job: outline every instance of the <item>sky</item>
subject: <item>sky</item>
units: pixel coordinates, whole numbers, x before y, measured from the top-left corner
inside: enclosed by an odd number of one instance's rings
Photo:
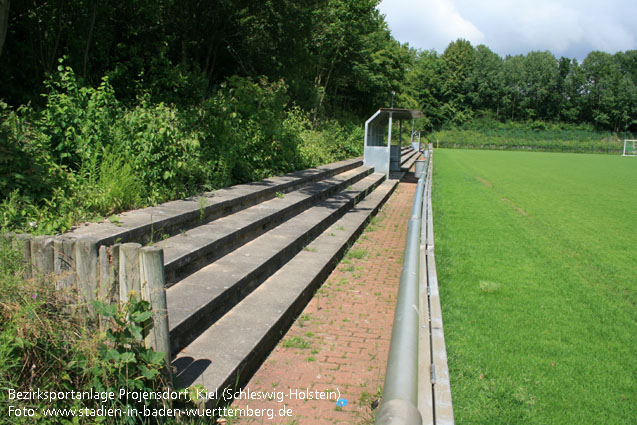
[[[590,51],[597,50],[613,53],[618,51],[637,50],[637,0],[412,0],[382,0],[378,8],[385,17],[394,38],[413,47],[424,50],[434,49],[441,54],[450,42],[462,37],[476,46],[482,43],[501,56],[523,54],[533,51],[550,51],[557,57],[576,58],[581,62]]]

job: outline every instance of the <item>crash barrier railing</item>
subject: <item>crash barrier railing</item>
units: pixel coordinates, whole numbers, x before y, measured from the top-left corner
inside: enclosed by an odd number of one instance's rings
[[[431,209],[431,186],[432,148],[430,144],[426,165],[420,173],[408,226],[403,262],[383,391],[383,400],[376,417],[376,425],[454,424],[440,308],[433,250],[433,227]]]

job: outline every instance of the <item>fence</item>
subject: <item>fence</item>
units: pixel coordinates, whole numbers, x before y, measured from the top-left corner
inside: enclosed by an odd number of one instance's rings
[[[81,301],[92,313],[94,300],[100,300],[110,304],[125,303],[133,293],[149,303],[153,313],[152,318],[153,326],[145,336],[145,344],[156,351],[165,353],[168,365],[170,352],[165,286],[163,249],[151,246],[143,247],[137,243],[116,244],[110,247],[97,245],[96,241],[88,238],[75,238],[63,235],[59,236],[33,236],[28,234],[4,235],[15,248],[19,250],[27,261],[27,278],[35,278],[55,274],[56,289],[75,288]]]
[[[420,173],[407,232],[407,238],[396,306],[388,361],[383,391],[383,401],[376,417],[376,424],[391,425],[453,425],[454,421],[444,338],[433,247],[433,225],[431,201],[432,152],[430,144],[428,166]]]

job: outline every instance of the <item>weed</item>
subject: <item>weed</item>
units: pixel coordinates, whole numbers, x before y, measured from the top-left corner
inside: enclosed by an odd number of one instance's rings
[[[356,268],[353,264],[349,264],[344,267],[341,267],[341,271],[344,272],[351,272],[355,270],[356,270]]]
[[[479,287],[482,292],[491,293],[496,292],[499,290],[501,285],[499,283],[488,281],[480,281],[479,283]]]
[[[283,199],[285,197],[285,193],[284,192],[280,192],[278,190],[275,194],[276,197],[280,199]]]
[[[358,259],[363,259],[367,257],[367,250],[366,250],[362,248],[357,248],[355,249],[350,249],[347,253],[345,257],[349,259],[353,258]]]
[[[302,337],[298,336],[294,336],[286,339],[281,343],[281,347],[288,348],[309,349],[312,345]]]
[[[305,313],[303,314],[301,314],[297,320],[298,325],[302,328],[304,327],[306,322],[310,321],[312,318],[313,317],[309,314]]]
[[[199,208],[199,221],[200,223],[204,221],[206,212],[206,208],[208,204],[208,199],[204,196],[199,196],[198,200]]]

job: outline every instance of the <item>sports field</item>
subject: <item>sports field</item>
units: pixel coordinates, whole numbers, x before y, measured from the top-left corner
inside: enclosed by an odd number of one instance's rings
[[[637,424],[637,158],[604,155],[436,149],[434,155],[434,204],[435,244],[456,424]]]

